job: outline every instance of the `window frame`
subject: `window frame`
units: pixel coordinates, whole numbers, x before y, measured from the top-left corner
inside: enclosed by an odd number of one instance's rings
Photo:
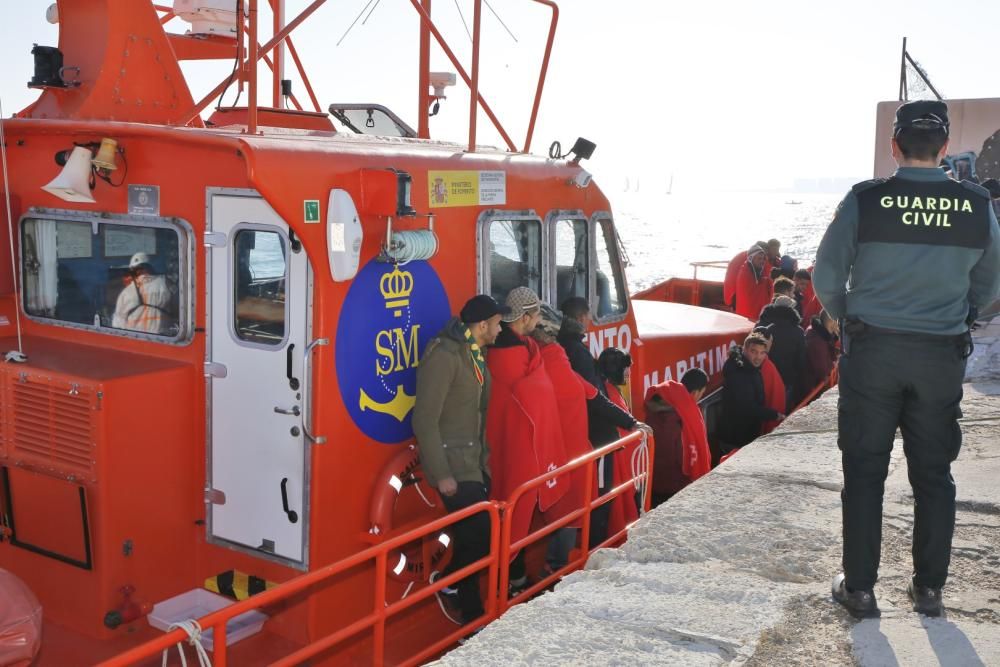
[[[592,223],[581,209],[554,209],[545,215],[545,239],[548,246],[545,253],[549,266],[545,269],[548,286],[544,293],[543,299],[557,309],[562,305],[556,302],[558,289],[558,269],[557,254],[558,250],[556,240],[558,223],[567,220],[584,222],[587,228],[587,259],[588,263],[587,272],[587,300],[591,301],[592,288],[591,267],[595,241],[592,231]]]
[[[194,229],[187,220],[177,217],[171,217],[118,214],[102,211],[81,211],[35,207],[31,207],[19,218],[17,227],[19,247],[24,248],[24,224],[30,220],[52,220],[58,222],[87,223],[91,225],[92,235],[102,225],[131,226],[142,228],[170,229],[177,235],[178,249],[178,332],[174,337],[97,325],[73,322],[31,314],[26,307],[27,294],[24,289],[25,267],[24,253],[20,250],[18,260],[20,297],[17,304],[26,319],[42,324],[76,330],[81,330],[177,346],[186,346],[193,341],[196,280],[194,270]]]
[[[489,232],[491,223],[499,221],[533,221],[539,224],[540,247],[539,251],[540,257],[540,296],[549,293],[549,282],[550,262],[548,258],[548,244],[543,221],[533,209],[521,210],[487,209],[480,213],[477,223],[477,294],[491,294],[491,275],[490,236]]]
[[[597,303],[597,281],[596,276],[598,268],[597,233],[601,233],[604,239],[604,227],[609,226],[612,232],[613,243],[608,244],[612,273],[610,277],[613,281],[617,276],[621,276],[621,294],[623,302],[623,307],[621,311],[599,319],[595,310],[593,321],[595,325],[605,325],[624,321],[628,316],[630,309],[630,297],[619,246],[619,238],[612,214],[608,211],[597,211],[590,218],[591,263],[590,272],[590,293],[589,298],[592,305]]]
[[[284,270],[283,276],[286,292],[290,281],[290,265],[289,256],[292,252],[290,240],[286,230],[273,225],[241,221],[232,227],[230,231],[230,236],[227,240],[227,248],[231,250],[227,254],[228,271],[227,276],[229,309],[227,307],[227,331],[232,339],[238,346],[269,351],[284,351],[290,336],[289,320],[290,316],[290,303],[286,293],[284,308],[283,331],[283,336],[279,344],[259,343],[240,338],[236,329],[236,293],[235,274],[236,268],[235,257],[237,245],[236,240],[239,233],[247,230],[252,231],[268,232],[277,234],[285,249],[284,260]]]

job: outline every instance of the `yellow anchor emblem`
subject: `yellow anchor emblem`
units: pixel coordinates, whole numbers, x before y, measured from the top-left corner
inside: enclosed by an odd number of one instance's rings
[[[407,394],[402,384],[397,387],[395,396],[389,401],[384,403],[380,403],[371,398],[363,389],[360,391],[359,408],[363,411],[369,410],[393,416],[401,423],[412,409],[415,403],[415,397]]]

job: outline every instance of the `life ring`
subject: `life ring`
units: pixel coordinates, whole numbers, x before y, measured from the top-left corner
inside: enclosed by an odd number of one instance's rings
[[[426,493],[421,487],[425,480],[415,472],[419,467],[419,452],[414,444],[410,444],[391,457],[377,476],[370,506],[370,534],[383,535],[391,531],[396,503],[404,486],[413,486],[428,507],[440,507],[442,503],[436,490],[425,485]],[[428,581],[432,571],[439,571],[446,565],[451,553],[451,537],[444,531],[426,535],[423,539],[388,553],[387,562],[389,574],[392,578],[405,582]],[[431,500],[436,498],[438,505]]]

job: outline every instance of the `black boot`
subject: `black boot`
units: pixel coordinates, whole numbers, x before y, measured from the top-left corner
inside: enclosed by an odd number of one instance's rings
[[[859,619],[880,617],[880,613],[873,590],[851,590],[847,588],[845,574],[839,574],[833,581],[831,592],[834,600],[844,606],[853,617]]]
[[[910,598],[913,602],[913,610],[929,617],[938,617],[942,615],[943,611],[943,607],[942,592],[940,588],[934,588],[915,585],[911,580],[907,587],[907,592]]]

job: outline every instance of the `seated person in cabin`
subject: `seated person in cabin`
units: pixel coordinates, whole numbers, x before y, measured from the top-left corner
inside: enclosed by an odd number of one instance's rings
[[[810,327],[805,336],[807,353],[802,384],[804,391],[808,393],[822,382],[826,381],[835,366],[838,355],[838,342],[839,328],[838,324],[825,310],[821,310],[818,316],[812,319]]]
[[[446,510],[453,512],[488,499],[490,483],[489,448],[483,431],[490,391],[490,375],[482,350],[498,336],[501,316],[510,311],[487,295],[478,295],[469,300],[462,309],[427,346],[417,368],[417,380],[412,422],[421,462],[427,480],[438,489]],[[453,556],[444,574],[456,571],[484,557],[489,552],[490,522],[487,514],[479,513],[457,522],[449,530],[454,541]],[[447,588],[438,595],[443,607],[452,607],[457,604],[459,617],[451,619],[460,624],[471,622],[484,613],[480,592],[478,576],[473,575],[457,582],[457,592]]]
[[[724,383],[720,432],[720,449],[725,453],[748,444],[760,435],[763,421],[785,419],[783,413],[766,406],[764,384],[760,368],[767,357],[767,341],[759,332],[748,335],[741,349],[734,346],[723,368]]]
[[[555,390],[545,369],[538,344],[529,336],[541,319],[541,301],[532,289],[523,286],[512,289],[504,302],[510,313],[503,315],[500,334],[488,351],[486,360],[493,381],[486,420],[486,434],[491,447],[492,499],[509,502],[512,493],[523,484],[567,463]],[[544,513],[553,507],[567,491],[570,483],[569,477],[557,478],[523,495],[512,510],[511,541],[517,541],[528,535],[535,508]],[[511,594],[515,594],[528,585],[523,558],[519,555],[512,563],[510,569]]]
[[[776,289],[781,289],[784,293],[775,296],[773,303],[762,309],[758,324],[769,327],[773,340],[768,356],[774,363],[781,375],[786,391],[785,413],[791,409],[801,395],[799,385],[805,364],[805,339],[800,324],[801,316],[795,308],[795,299],[790,295],[794,289],[792,281],[782,277],[775,284]]]
[[[647,422],[653,430],[655,438],[655,448],[653,478],[653,505],[658,505],[698,478],[708,473],[711,468],[711,456],[704,417],[697,403],[705,393],[708,383],[708,375],[699,368],[692,368],[685,373],[680,382],[670,380],[648,388],[645,398],[647,413]]]
[[[112,319],[112,327],[161,335],[169,334],[177,319],[176,307],[172,307],[174,295],[165,275],[155,275],[148,253],[138,252],[132,256],[128,265],[128,273],[124,279],[125,285],[118,297]]]

